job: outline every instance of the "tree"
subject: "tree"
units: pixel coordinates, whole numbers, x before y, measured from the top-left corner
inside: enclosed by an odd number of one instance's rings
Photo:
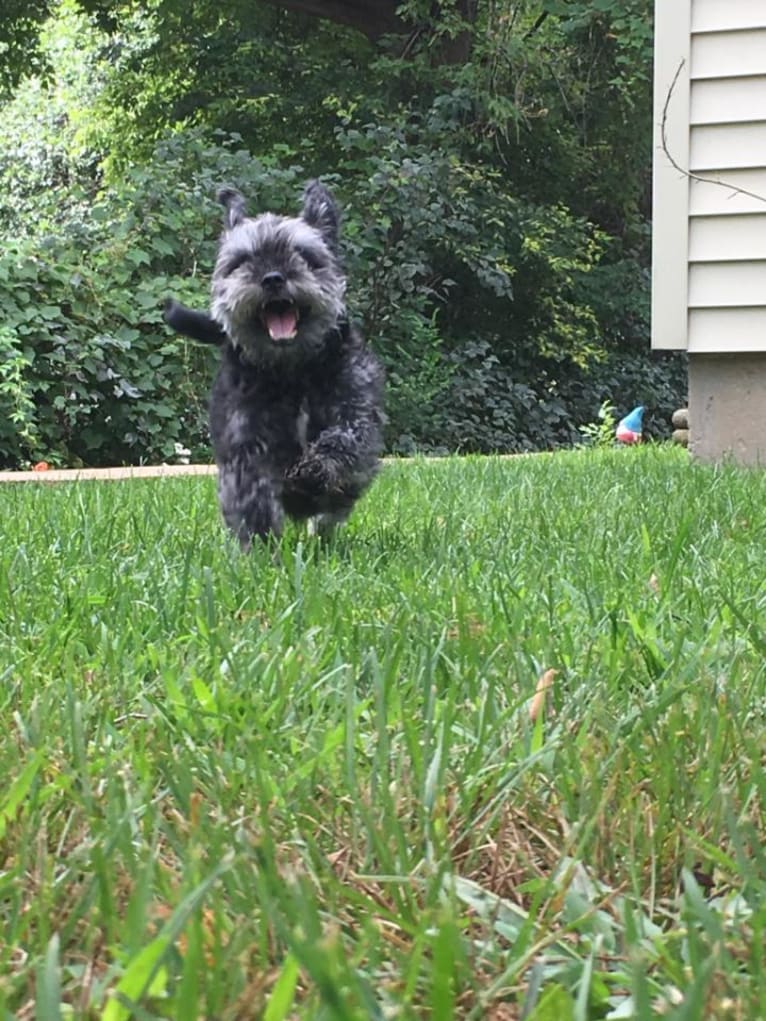
[[[373,41],[385,34],[401,33],[406,30],[405,22],[398,16],[399,0],[328,0],[269,0],[267,1],[287,10],[314,17],[320,17],[356,29]]]
[[[395,8],[399,34],[381,34],[382,22],[351,27],[366,5],[349,1],[321,6],[300,0],[228,0],[224,17],[218,0],[57,0],[55,17],[41,37],[52,84],[31,78],[0,114],[0,232],[7,257],[0,257],[0,303],[13,312],[5,318],[16,414],[27,414],[30,394],[55,394],[59,403],[36,423],[51,447],[94,461],[129,457],[134,444],[148,456],[163,456],[170,440],[205,448],[203,414],[186,414],[177,395],[205,394],[204,368],[193,362],[179,387],[178,348],[161,342],[160,307],[165,294],[205,304],[219,217],[212,195],[225,180],[239,185],[257,209],[291,210],[306,178],[321,175],[334,187],[343,207],[352,310],[388,364],[391,446],[460,449],[524,449],[570,442],[580,422],[592,420],[604,398],[672,409],[683,393],[678,369],[669,375],[648,353],[648,175],[651,152],[651,0],[410,0]],[[67,404],[56,375],[69,351],[79,351],[80,404]],[[108,429],[96,421],[113,398],[118,401]],[[31,275],[26,291],[16,286],[19,264]]]
[[[49,0],[4,0],[0,17],[0,96],[9,95],[16,84],[25,74],[36,73],[41,68],[41,54],[38,42],[39,27],[49,14]]]

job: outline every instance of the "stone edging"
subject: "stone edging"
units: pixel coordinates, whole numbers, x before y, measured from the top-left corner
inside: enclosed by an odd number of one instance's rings
[[[20,471],[0,471],[0,483],[37,482],[72,482],[92,480],[111,481],[130,479],[191,476],[217,476],[217,467],[213,464],[192,464],[190,465],[168,465],[96,468],[36,470]],[[412,457],[383,456],[382,463],[403,463],[416,460],[425,463],[431,463],[453,460],[460,454]],[[507,460],[551,456],[553,452],[547,451],[538,451],[507,454],[469,455],[491,459]]]
[[[184,476],[202,476],[215,475],[217,470],[215,465],[195,465],[166,465],[102,468],[62,469],[19,471],[0,471],[0,483],[35,482],[74,482],[88,480],[97,480],[112,481],[117,480]]]

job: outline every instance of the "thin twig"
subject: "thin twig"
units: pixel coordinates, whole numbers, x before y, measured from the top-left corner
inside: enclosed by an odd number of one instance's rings
[[[662,149],[673,168],[684,176],[693,181],[712,184],[729,189],[733,194],[740,194],[754,199],[760,202],[766,203],[766,196],[741,188],[723,180],[718,180],[698,175],[682,167],[672,155],[668,147],[667,132],[667,121],[670,102],[680,75],[686,61],[682,59],[676,71],[667,94],[664,104],[661,125],[661,135]]]
[[[113,725],[118,726],[127,721],[133,719],[145,720],[148,718],[147,714],[138,712],[132,712],[120,716],[114,719]]]
[[[549,13],[548,11],[543,11],[537,18],[533,25],[526,32],[523,37],[525,41],[532,37],[541,27],[548,17]]]

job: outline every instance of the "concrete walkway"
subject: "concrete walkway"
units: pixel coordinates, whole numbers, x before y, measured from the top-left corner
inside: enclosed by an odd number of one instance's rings
[[[160,465],[155,466],[67,469],[52,469],[45,471],[0,471],[0,483],[33,482],[75,482],[89,480],[113,481],[117,480],[197,475],[215,475],[217,470],[215,465]]]
[[[129,479],[192,476],[215,476],[218,468],[213,464],[194,464],[192,465],[171,465],[70,469],[50,469],[46,471],[0,471],[0,483],[37,482],[73,482],[93,480],[114,481]],[[381,459],[383,464],[420,460],[430,463],[454,460],[458,455],[436,455],[417,458],[386,456]],[[550,451],[507,454],[477,455],[475,456],[502,459],[518,459],[531,457],[552,456]]]

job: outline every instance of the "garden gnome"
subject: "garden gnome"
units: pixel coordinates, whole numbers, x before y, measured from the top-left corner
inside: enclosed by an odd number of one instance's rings
[[[616,430],[616,439],[621,442],[627,444],[633,444],[640,443],[642,438],[642,423],[645,406],[639,406],[634,409],[618,423]]]

